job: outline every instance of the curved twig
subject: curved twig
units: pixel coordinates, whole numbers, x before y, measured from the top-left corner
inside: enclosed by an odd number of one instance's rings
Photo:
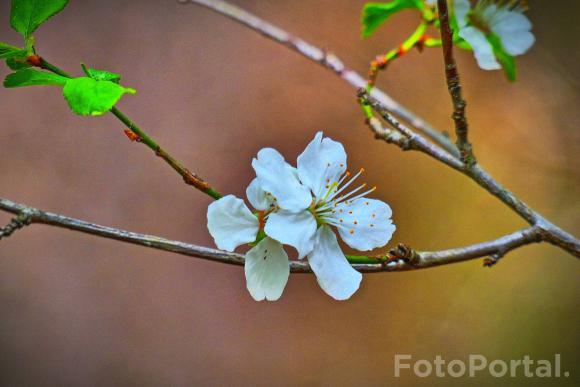
[[[508,206],[531,225],[538,228],[543,234],[542,239],[567,251],[573,255],[580,258],[580,240],[553,224],[500,184],[478,164],[469,165],[452,156],[437,146],[430,143],[420,135],[414,132],[409,128],[398,122],[381,102],[367,93],[364,89],[359,89],[358,96],[362,102],[369,105],[391,126],[403,136],[396,137],[390,130],[383,128],[376,120],[369,120],[368,125],[378,138],[397,145],[404,150],[415,149],[424,153],[469,177],[491,194]]]
[[[287,47],[310,60],[316,62],[337,75],[356,89],[366,86],[367,82],[364,77],[346,66],[341,59],[332,53],[325,51],[250,13],[234,5],[222,0],[179,0],[180,3],[195,3],[228,17],[258,32],[264,36]],[[448,137],[434,128],[426,122],[397,102],[381,90],[374,88],[372,92],[373,96],[378,99],[393,112],[419,130],[436,143],[452,154],[459,155],[459,151]]]
[[[25,214],[27,223],[44,224],[97,236],[187,256],[233,265],[243,265],[245,260],[243,255],[177,241],[170,240],[156,236],[143,234],[104,226],[44,211],[11,201],[7,199],[0,198],[0,210],[19,215]],[[374,264],[352,264],[354,268],[361,272],[389,272],[414,270],[456,263],[488,256],[503,256],[508,252],[519,247],[544,240],[545,235],[539,227],[535,226],[514,232],[494,240],[463,247],[440,251],[430,252],[416,252],[411,250],[408,257],[394,257],[389,254],[390,263],[384,263],[385,256],[377,256],[376,259],[384,262]],[[291,262],[291,271],[295,273],[310,273],[311,269],[306,260]]]

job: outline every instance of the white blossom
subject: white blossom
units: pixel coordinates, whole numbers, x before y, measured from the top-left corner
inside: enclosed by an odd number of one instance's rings
[[[513,56],[523,55],[534,44],[535,38],[531,31],[532,24],[523,14],[524,10],[518,2],[510,0],[504,1],[481,0],[472,8],[469,0],[454,0],[454,11],[459,30],[459,36],[468,42],[472,48],[478,64],[482,69],[489,70],[501,69],[501,65],[496,58],[493,48],[489,40],[490,35],[494,34],[498,37],[505,52]]]
[[[229,195],[213,203],[208,210],[208,228],[218,247],[231,250],[242,244],[254,241],[262,227],[267,237],[246,254],[245,272],[249,291],[256,300],[266,299],[273,300],[280,296],[288,278],[288,257],[280,244],[287,244],[297,249],[299,259],[307,257],[318,282],[324,291],[335,299],[342,300],[349,298],[359,287],[363,275],[353,269],[342,252],[332,228],[336,229],[345,243],[354,249],[366,251],[383,246],[389,241],[396,228],[390,219],[392,212],[388,205],[381,201],[365,197],[376,189],[367,189],[365,183],[353,189],[353,182],[363,173],[363,169],[353,176],[346,169],[346,155],[342,144],[325,137],[319,132],[298,158],[297,168],[291,167],[276,150],[269,148],[262,149],[252,163],[257,176],[247,189],[248,200],[258,211],[257,216],[250,211],[241,200]]]
[[[207,214],[208,229],[218,247],[228,251],[232,251],[239,246],[256,241],[259,232],[265,211],[276,209],[275,199],[261,189],[255,178],[247,188],[246,193],[249,201],[258,212],[258,217],[251,212],[242,200],[232,195],[228,195],[210,204]],[[245,255],[245,271],[247,287],[254,300],[277,300],[281,295],[289,277],[289,264],[288,257],[281,244],[273,239],[265,237]]]

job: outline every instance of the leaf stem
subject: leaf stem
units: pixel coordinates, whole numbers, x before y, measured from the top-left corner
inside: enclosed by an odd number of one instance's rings
[[[216,200],[222,197],[220,193],[210,186],[211,185],[186,168],[181,163],[162,147],[125,114],[115,107],[109,111],[117,118],[132,132],[137,136],[138,142],[142,143],[155,152],[156,155],[161,158],[175,170],[183,179],[186,184],[190,185],[206,194]],[[73,76],[63,70],[40,57],[39,63],[39,67],[64,77],[71,78]]]

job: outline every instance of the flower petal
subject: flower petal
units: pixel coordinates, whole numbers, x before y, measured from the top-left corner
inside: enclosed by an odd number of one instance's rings
[[[281,244],[267,237],[261,241],[246,254],[245,266],[244,268],[247,284],[247,288],[253,298],[257,301],[266,300],[273,301],[279,299],[285,287],[289,277],[290,269],[288,257]]]
[[[314,244],[314,237],[317,228],[317,224],[313,215],[308,211],[304,211],[297,213],[293,213],[281,210],[277,212],[270,214],[267,219],[264,231],[270,237],[280,242],[294,247],[298,250],[299,260],[312,251]]]
[[[518,31],[516,32],[505,33],[499,35],[502,43],[503,47],[508,54],[515,56],[521,55],[528,51],[535,42],[535,38],[533,34],[529,31]]]
[[[362,278],[362,274],[354,270],[342,252],[338,243],[335,235],[328,226],[323,226],[318,229],[315,239],[315,245],[314,249],[308,256],[309,263],[317,278],[318,283],[325,292],[335,299],[340,300],[347,300],[359,288]]]
[[[490,27],[492,31],[498,34],[510,32],[523,31],[530,31],[532,27],[532,24],[528,18],[520,12],[511,10],[502,10],[494,14],[496,15],[490,19]]]
[[[499,36],[503,47],[508,54],[515,56],[524,54],[534,43],[535,39],[534,35],[530,32],[532,25],[528,18],[520,12],[511,10],[503,10],[492,19],[491,24],[491,30]]]
[[[389,206],[380,200],[361,198],[351,202],[349,201],[342,203],[335,208],[335,217],[340,220],[338,229],[341,237],[349,246],[358,250],[365,251],[386,245],[391,238],[396,228],[391,219],[392,212]]]
[[[468,19],[467,15],[471,9],[471,6],[469,0],[455,0],[453,4],[453,9],[456,20],[460,29],[467,25]]]
[[[259,222],[256,216],[253,215],[242,200],[232,195],[228,195],[208,205],[207,222],[209,231],[218,247],[223,250],[232,251],[237,247],[245,243],[251,242],[255,240],[259,229]]]
[[[262,189],[257,178],[254,178],[246,190],[246,194],[249,202],[255,209],[262,211],[270,208],[270,207],[273,202],[273,197]]]
[[[491,45],[487,40],[483,32],[474,27],[467,27],[460,29],[459,36],[466,40],[471,46],[478,64],[483,70],[493,70],[500,69],[501,65],[497,61]]]
[[[303,186],[297,178],[294,169],[286,162],[280,153],[271,148],[264,148],[258,152],[257,158],[252,161],[252,166],[256,172],[257,178],[263,190],[272,194],[281,208],[291,211],[297,212],[306,208],[311,204],[312,198],[310,193],[307,187]]]
[[[297,167],[299,176],[302,183],[310,189],[316,198],[322,198],[329,189],[331,184],[337,183],[341,176],[345,173],[347,156],[344,148],[341,143],[334,141],[329,138],[323,138],[322,132],[318,132],[313,140],[307,146],[301,155],[297,158]]]

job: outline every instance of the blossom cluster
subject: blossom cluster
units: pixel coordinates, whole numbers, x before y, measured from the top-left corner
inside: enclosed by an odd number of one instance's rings
[[[232,195],[226,196],[212,203],[208,208],[208,229],[219,248],[229,251],[249,242],[254,246],[246,253],[245,272],[248,290],[255,300],[277,300],[281,295],[289,277],[289,259],[283,245],[289,245],[297,250],[299,259],[307,258],[321,288],[332,297],[338,300],[348,299],[360,286],[362,275],[352,267],[341,250],[334,229],[347,245],[357,250],[366,251],[383,246],[390,240],[395,230],[391,219],[392,211],[385,202],[365,197],[376,188],[366,189],[366,183],[354,188],[353,183],[365,170],[352,175],[347,171],[347,156],[342,144],[324,137],[319,131],[297,160],[297,167],[291,166],[277,150],[270,148],[261,149],[251,163],[256,175],[246,190],[247,199],[256,211],[251,211],[242,200]]]
[[[532,24],[524,14],[525,8],[520,1],[509,0],[504,1],[479,0],[473,8],[469,0],[454,0],[453,9],[459,30],[458,35],[470,44],[478,64],[483,70],[496,70],[502,67],[498,61],[503,59],[500,51],[504,52],[511,56],[519,56],[528,51],[535,41],[535,37],[531,32]]]

